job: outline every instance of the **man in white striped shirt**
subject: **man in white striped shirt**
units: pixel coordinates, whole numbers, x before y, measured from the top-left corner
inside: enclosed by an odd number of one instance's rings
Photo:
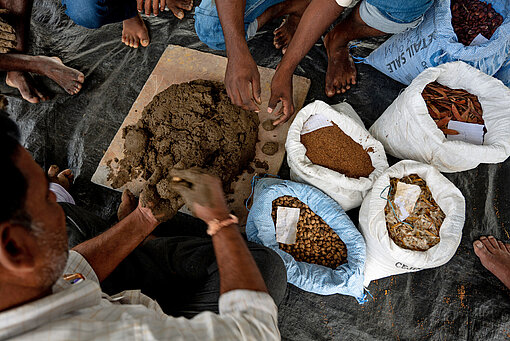
[[[190,319],[170,317],[163,312],[157,303],[139,291],[131,290],[112,296],[102,293],[99,283],[109,275],[159,224],[149,208],[140,206],[114,226],[98,236],[80,244],[68,252],[65,218],[62,208],[57,204],[44,173],[28,153],[17,141],[17,131],[14,123],[0,114],[0,176],[7,180],[4,188],[6,195],[1,199],[0,220],[0,339],[33,340],[86,340],[90,339],[121,340],[213,339],[230,340],[249,339],[254,340],[279,339],[276,304],[268,294],[264,280],[233,219],[229,215],[219,179],[197,172],[184,172],[175,174],[195,186],[191,188],[177,187],[196,215],[209,224],[220,280],[219,314],[203,312]]]

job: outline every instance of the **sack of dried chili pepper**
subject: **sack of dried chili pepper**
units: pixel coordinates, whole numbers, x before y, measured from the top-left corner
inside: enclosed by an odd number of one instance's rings
[[[485,74],[463,62],[453,62],[425,70],[404,90],[369,129],[370,133],[382,143],[386,152],[398,158],[415,160],[433,165],[443,172],[458,172],[475,168],[481,163],[497,163],[505,161],[510,155],[510,116],[507,111],[510,106],[510,89],[494,78]],[[481,145],[447,139],[446,134],[454,133],[447,124],[449,120],[483,124],[486,131]],[[446,92],[442,85],[451,89],[450,94]],[[436,87],[429,92],[430,87]]]

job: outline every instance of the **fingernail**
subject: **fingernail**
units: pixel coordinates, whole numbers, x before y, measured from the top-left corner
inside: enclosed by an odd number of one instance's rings
[[[268,113],[272,113],[273,111],[273,109],[272,108],[268,108],[267,111]]]
[[[483,248],[483,243],[479,241],[475,241],[475,246],[481,249]]]

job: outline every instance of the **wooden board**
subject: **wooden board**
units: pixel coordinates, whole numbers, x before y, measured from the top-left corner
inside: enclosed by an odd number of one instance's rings
[[[157,94],[172,85],[199,79],[218,81],[223,81],[227,63],[227,58],[169,44],[134,103],[99,164],[92,178],[92,182],[111,188],[111,181],[106,180],[111,168],[107,166],[109,161],[114,169],[117,165],[119,160],[123,158],[124,141],[122,137],[123,128],[137,123],[141,116],[144,108],[153,98]],[[245,224],[248,211],[245,207],[244,201],[251,194],[251,180],[255,174],[277,174],[281,166],[285,152],[285,141],[290,124],[290,120],[272,131],[265,131],[260,124],[255,160],[250,165],[255,171],[250,173],[246,170],[232,186],[234,193],[227,196],[229,206],[239,218],[241,227]],[[271,81],[275,71],[274,69],[259,67],[262,95],[261,111],[259,117],[261,124],[268,118],[274,119],[274,115],[267,114],[266,110],[269,99]],[[301,76],[293,76],[294,101],[296,112],[301,108],[305,100],[311,81]],[[140,178],[132,181],[115,190],[122,191],[126,188],[130,189],[135,195],[139,194],[144,184],[144,180]],[[269,141],[277,142],[279,146],[277,153],[271,156],[265,155],[261,150],[264,143]]]

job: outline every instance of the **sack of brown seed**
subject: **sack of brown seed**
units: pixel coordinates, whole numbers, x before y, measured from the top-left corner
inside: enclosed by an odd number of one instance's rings
[[[370,133],[382,143],[386,152],[401,159],[410,159],[433,165],[443,172],[458,172],[475,168],[481,163],[497,163],[505,161],[510,155],[510,116],[508,110],[510,106],[510,89],[497,80],[462,62],[452,62],[428,69],[423,72],[403,91],[370,128]],[[432,117],[422,94],[427,86],[433,81],[453,89],[463,89],[476,96],[481,106],[485,132],[479,133],[483,139],[483,144],[479,145],[458,140],[452,140],[440,130]],[[446,105],[453,106],[455,114],[465,115],[458,102],[449,103],[446,99]],[[446,97],[438,93],[437,98],[444,102]],[[459,98],[460,102],[468,98]]]
[[[265,178],[257,180],[254,186],[253,204],[248,215],[246,230],[248,240],[264,245],[274,250],[281,256],[287,269],[287,278],[288,282],[304,290],[322,295],[341,294],[353,296],[362,304],[365,300],[363,281],[363,274],[365,255],[365,243],[361,235],[340,205],[317,188],[305,184],[284,180]],[[294,221],[297,230],[293,235],[289,232],[293,221],[292,214],[274,214],[275,210],[287,211],[289,207],[298,211]]]
[[[360,118],[349,104],[345,103],[337,104],[334,108],[321,101],[315,101],[299,111],[289,129],[286,142],[287,159],[290,169],[290,176],[292,180],[312,185],[320,189],[340,204],[343,209],[347,211],[360,205],[364,196],[371,187],[373,182],[388,166],[385,151],[380,142],[373,138],[365,128]],[[326,135],[318,136],[318,140],[312,141],[317,150],[325,153],[316,157],[320,160],[331,161],[338,159],[344,171],[334,170],[333,166],[327,167],[312,162],[310,152],[304,144],[303,138],[311,134],[318,132],[324,128],[335,129],[345,137],[340,140],[332,140],[336,136]],[[367,159],[364,165],[361,161],[363,156]],[[355,149],[359,149],[359,153],[352,154]]]
[[[372,189],[363,201],[359,214],[359,227],[365,240],[367,248],[367,254],[364,273],[366,286],[373,280],[393,275],[416,271],[440,266],[448,262],[454,255],[460,243],[465,219],[465,200],[459,189],[435,168],[429,165],[409,160],[399,162],[386,170],[376,181]],[[392,208],[388,209],[388,194],[392,189],[390,179],[403,179],[411,175],[418,178],[427,186],[433,200],[422,198],[430,206],[440,206],[435,210],[440,210],[442,223],[436,227],[439,231],[438,236],[424,238],[428,242],[432,241],[427,247],[421,247],[420,236],[430,234],[430,230],[426,230],[416,221],[421,219],[430,221],[433,225],[435,218],[428,209],[418,211],[420,216],[404,220],[404,229],[410,229],[408,234],[404,240],[397,240],[404,233],[390,235],[393,220],[387,221],[398,210],[397,203],[392,201]],[[415,203],[411,202],[412,206],[418,206],[420,198]],[[410,246],[406,248],[402,247],[402,241]],[[417,249],[426,249],[418,252]]]
[[[507,0],[486,0],[482,1],[464,0],[457,1],[445,0],[436,0],[434,4],[425,14],[423,20],[419,26],[399,34],[393,35],[367,57],[364,62],[374,67],[388,76],[402,83],[407,85],[426,68],[433,67],[452,61],[463,61],[492,76],[496,73],[510,56],[510,7]]]

